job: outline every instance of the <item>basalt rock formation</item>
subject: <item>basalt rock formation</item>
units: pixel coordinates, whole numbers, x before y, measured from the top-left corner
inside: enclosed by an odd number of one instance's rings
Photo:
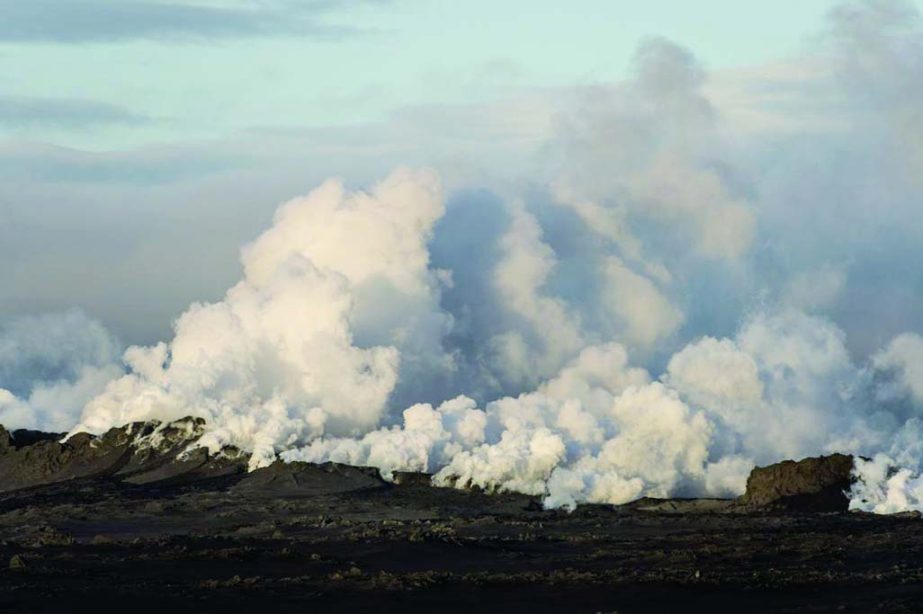
[[[186,418],[168,423],[153,422],[135,423],[112,429],[98,437],[82,432],[64,440],[64,434],[49,434],[32,431],[8,431],[0,425],[0,492],[4,492],[79,479],[104,479],[133,484],[191,482],[245,472],[247,456],[236,449],[227,448],[212,456],[206,449],[194,445],[203,433],[204,423],[201,419]]]
[[[809,512],[832,512],[848,510],[849,498],[847,494],[853,484],[853,456],[839,454],[833,454],[828,456],[813,457],[797,461],[788,460],[768,466],[753,469],[748,479],[746,492],[737,502],[746,509]]]
[[[100,480],[127,485],[164,487],[214,484],[219,491],[228,488],[228,494],[251,497],[284,497],[325,495],[388,487],[376,468],[348,466],[336,463],[317,464],[280,461],[248,473],[249,455],[229,446],[215,453],[196,444],[205,431],[202,419],[186,418],[172,422],[134,423],[112,429],[98,437],[83,432],[65,439],[65,434],[18,430],[11,433],[0,425],[0,493],[78,480]]]

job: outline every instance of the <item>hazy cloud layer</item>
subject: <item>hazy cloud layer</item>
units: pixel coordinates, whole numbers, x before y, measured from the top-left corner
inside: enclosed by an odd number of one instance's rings
[[[0,130],[30,127],[62,127],[80,130],[108,124],[127,124],[132,125],[148,123],[151,119],[134,113],[123,107],[95,101],[74,99],[53,99],[28,97],[0,96]]]
[[[64,3],[53,0],[0,0],[0,41],[15,42],[44,42],[67,43],[111,42],[135,39],[168,39],[194,42],[214,39],[280,35],[305,36],[322,39],[334,39],[358,33],[354,28],[327,23],[323,19],[332,11],[346,3],[327,0],[227,3],[223,6],[212,3],[162,2],[147,0],[129,0],[114,2],[103,0],[68,0]]]

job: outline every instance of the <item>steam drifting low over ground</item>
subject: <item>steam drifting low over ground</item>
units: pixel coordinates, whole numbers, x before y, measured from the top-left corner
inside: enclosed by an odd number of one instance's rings
[[[548,506],[572,506],[583,501],[620,503],[642,496],[737,495],[752,465],[833,451],[864,455],[853,505],[878,512],[920,507],[923,487],[917,476],[923,456],[923,352],[920,256],[923,159],[923,32],[918,15],[899,1],[845,2],[832,12],[819,54],[810,62],[793,63],[733,104],[714,104],[705,72],[689,51],[663,40],[649,41],[638,50],[633,81],[589,90],[556,118],[555,137],[541,148],[539,171],[524,188],[444,190],[437,170],[400,168],[364,191],[333,179],[278,208],[272,226],[242,250],[243,278],[218,302],[193,305],[176,320],[174,339],[148,347],[129,347],[118,360],[118,343],[97,323],[78,312],[18,319],[0,327],[0,423],[97,432],[129,421],[197,416],[207,419],[206,447],[233,444],[254,452],[254,466],[282,458],[375,465],[383,470],[430,470],[438,482],[506,489],[544,496]]]

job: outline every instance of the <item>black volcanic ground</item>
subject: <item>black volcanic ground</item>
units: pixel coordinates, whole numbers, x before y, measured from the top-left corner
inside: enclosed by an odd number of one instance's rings
[[[246,474],[246,457],[229,450],[215,458],[200,451],[177,458],[202,427],[189,421],[164,428],[141,424],[115,430],[101,438],[78,437],[65,444],[37,433],[0,434],[0,612],[68,611],[323,612],[334,611],[473,612],[923,612],[923,521],[912,515],[886,517],[837,511],[843,508],[842,481],[848,479],[849,457],[835,457],[775,466],[752,476],[749,496],[739,501],[643,501],[627,506],[585,506],[572,513],[544,510],[533,497],[433,488],[421,475],[403,475],[400,484],[385,483],[374,470],[333,465],[281,464]]]

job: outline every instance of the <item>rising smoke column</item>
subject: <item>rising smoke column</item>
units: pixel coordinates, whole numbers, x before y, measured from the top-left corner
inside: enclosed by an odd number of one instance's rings
[[[218,303],[194,305],[176,321],[174,340],[151,347],[131,347],[124,356],[131,373],[109,384],[105,392],[88,404],[76,429],[97,432],[115,424],[152,419],[174,419],[188,415],[205,418],[211,426],[205,445],[232,444],[253,452],[254,466],[271,461],[277,450],[323,435],[349,435],[375,428],[383,418],[387,400],[398,382],[403,349],[411,348],[414,357],[404,366],[411,375],[418,366],[412,361],[427,359],[449,369],[452,359],[440,353],[439,340],[447,319],[435,307],[439,274],[428,269],[427,243],[433,224],[443,211],[439,179],[432,172],[398,170],[369,192],[348,193],[339,181],[329,181],[305,197],[286,203],[277,211],[273,226],[242,251],[244,278]]]
[[[568,265],[534,212],[514,205],[491,280],[508,308],[539,329],[492,336],[491,343],[504,349],[495,368],[504,378],[514,369],[546,376],[525,392],[488,401],[482,408],[465,396],[441,405],[417,405],[405,411],[403,425],[375,431],[359,439],[325,438],[284,456],[289,459],[328,460],[375,465],[386,470],[434,471],[436,483],[516,490],[544,496],[547,506],[572,506],[583,501],[619,503],[643,496],[740,494],[752,465],[835,451],[869,454],[913,441],[920,402],[904,398],[914,383],[906,335],[898,338],[880,355],[861,365],[852,360],[844,331],[825,318],[809,313],[833,302],[846,286],[843,270],[825,263],[815,270],[799,271],[780,288],[781,301],[764,303],[751,310],[732,337],[696,337],[669,357],[659,378],[631,366],[628,357],[664,345],[683,323],[677,272],[688,275],[687,260],[717,262],[730,277],[766,265],[748,255],[757,227],[757,204],[748,200],[729,160],[723,160],[717,113],[701,92],[705,76],[689,54],[663,41],[652,41],[639,51],[636,80],[623,92],[590,97],[576,122],[564,122],[562,166],[553,189],[557,204],[571,210],[587,227],[580,259],[581,300],[551,292],[557,271]],[[904,454],[901,461],[886,456],[887,466],[918,466],[920,455]],[[915,487],[908,468],[892,482],[896,488]],[[860,465],[861,488],[878,478]],[[656,227],[661,237],[638,234],[637,227]],[[557,359],[545,349],[560,350]]]
[[[517,200],[506,204],[505,226],[496,232],[495,259],[478,272],[480,296],[467,297],[475,321],[492,322],[487,332],[456,328],[471,314],[446,312],[441,298],[453,289],[455,269],[464,270],[466,253],[441,270],[430,266],[429,244],[444,211],[436,177],[430,172],[400,170],[368,192],[349,193],[335,181],[281,207],[272,227],[243,251],[244,278],[219,304],[195,305],[177,321],[173,342],[125,352],[130,374],[110,384],[106,392],[88,404],[79,429],[99,430],[126,421],[199,415],[211,424],[204,445],[234,444],[254,452],[254,467],[268,462],[281,452],[286,460],[335,461],[378,466],[387,475],[396,470],[430,471],[438,484],[521,491],[543,497],[548,506],[573,506],[582,502],[620,503],[642,496],[738,495],[753,464],[834,451],[869,453],[883,450],[910,424],[908,410],[870,401],[902,385],[895,360],[905,365],[908,343],[900,341],[866,366],[853,364],[843,332],[829,321],[785,305],[769,305],[748,315],[732,338],[697,337],[671,355],[659,376],[632,365],[631,354],[650,352],[670,342],[684,320],[675,273],[684,252],[738,267],[752,243],[754,205],[737,195],[725,163],[719,164],[715,113],[701,94],[702,73],[688,53],[656,40],[640,51],[636,81],[596,120],[632,139],[601,148],[579,129],[568,128],[569,161],[595,156],[621,170],[599,183],[567,165],[554,187],[555,206],[577,217],[586,243],[575,269],[542,224],[545,213]],[[670,249],[633,230],[639,218],[671,239]],[[562,269],[578,273],[580,294],[560,292]],[[435,382],[447,384],[434,402],[412,403]],[[485,390],[509,391],[486,399]]]

